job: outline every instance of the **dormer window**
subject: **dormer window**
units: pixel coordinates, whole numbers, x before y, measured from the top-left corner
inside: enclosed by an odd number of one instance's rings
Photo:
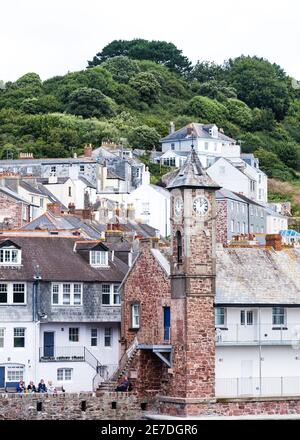
[[[106,251],[96,251],[92,250],[91,252],[90,250],[90,262],[91,266],[97,267],[108,266],[108,252]]]
[[[1,249],[0,250],[0,265],[17,265],[21,264],[21,252],[19,249],[3,248]]]

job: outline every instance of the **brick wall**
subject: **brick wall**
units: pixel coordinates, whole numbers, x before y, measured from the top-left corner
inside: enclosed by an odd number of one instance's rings
[[[141,240],[140,245],[140,253],[124,285],[122,293],[122,338],[125,350],[130,345],[137,335],[139,342],[145,341],[149,343],[163,343],[163,306],[170,306],[170,282],[167,275],[159,265],[151,252],[152,244],[151,240]],[[140,330],[132,329],[131,316],[131,307],[132,303],[139,303],[140,307]]]
[[[217,200],[217,208],[216,229],[216,237],[217,243],[221,243],[224,245],[228,244],[227,243],[228,231],[228,224],[227,205],[227,201],[225,200]]]
[[[3,222],[4,218],[9,218],[9,225],[10,229],[17,229],[21,227],[25,223],[26,223],[23,219],[22,209],[23,203],[19,202],[5,194],[0,191],[0,222]],[[27,221],[29,221],[29,207],[25,204],[27,212],[26,218],[27,216]]]
[[[300,398],[290,397],[292,398],[265,398],[225,399],[208,402],[189,403],[185,404],[177,402],[173,402],[162,397],[158,406],[159,406],[161,414],[167,414],[173,416],[195,416],[199,417],[204,416],[239,416],[262,415],[283,415],[300,414]]]
[[[22,395],[18,394],[4,394],[0,395],[0,420],[37,420],[41,419],[80,420],[100,420],[111,419],[120,420],[124,419],[137,420],[142,418],[141,404],[144,403],[142,399],[138,398],[136,394],[130,393],[103,392],[96,396],[94,393],[62,394],[55,395],[39,394]],[[42,403],[42,410],[37,412],[37,407],[38,403]],[[86,410],[82,412],[82,402],[86,403]],[[115,409],[111,406],[114,401]]]

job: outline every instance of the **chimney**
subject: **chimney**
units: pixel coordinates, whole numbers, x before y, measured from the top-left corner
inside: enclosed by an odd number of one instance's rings
[[[145,167],[145,169],[142,173],[142,184],[144,184],[149,185],[150,183],[150,175],[149,168],[147,167]]]
[[[75,212],[75,204],[70,202],[68,206],[69,214],[74,214]]]
[[[193,124],[191,123],[187,125],[187,135],[191,135],[189,136],[193,135]]]
[[[274,247],[272,248],[276,251],[281,251],[282,249],[282,238],[281,234],[267,234],[266,237],[266,246],[269,247]]]
[[[33,153],[25,152],[20,152],[19,155],[19,159],[33,159]]]
[[[92,148],[92,144],[86,144],[84,148],[84,157],[89,158],[93,157],[92,156],[92,152],[93,150]]]
[[[130,220],[135,220],[135,209],[133,204],[129,203],[127,206],[127,219]]]
[[[169,134],[173,134],[175,131],[175,126],[174,122],[171,121],[169,125]]]
[[[224,129],[223,128],[219,128],[219,132],[223,134],[224,134]]]
[[[50,203],[48,204],[47,205],[47,211],[48,211],[55,215],[60,216],[61,214],[61,204],[59,203]]]

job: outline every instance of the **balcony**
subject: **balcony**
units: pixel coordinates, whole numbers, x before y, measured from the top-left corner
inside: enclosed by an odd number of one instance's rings
[[[258,324],[248,325],[232,324],[224,326],[217,326],[215,340],[217,346],[244,345],[292,345],[296,347],[300,347],[300,324],[290,324],[287,326],[280,326],[270,324]]]
[[[300,377],[296,376],[294,377],[263,377],[227,378],[216,378],[215,395],[219,398],[234,398],[257,397],[284,397],[300,396]]]

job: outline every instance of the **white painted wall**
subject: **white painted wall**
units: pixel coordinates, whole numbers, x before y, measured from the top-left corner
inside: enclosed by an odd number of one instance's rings
[[[221,158],[207,169],[207,174],[217,183],[222,187],[232,191],[240,193],[250,198],[249,183],[249,178],[226,160]]]
[[[287,230],[288,228],[288,221],[287,217],[283,217],[278,215],[274,213],[274,215],[268,214],[267,213],[266,224],[266,229],[267,227],[266,233],[269,234],[278,234],[280,230]]]
[[[155,189],[156,187],[150,184],[151,185],[142,185],[135,190],[130,194],[128,196],[127,202],[133,204],[135,209],[135,214],[136,220],[149,225],[159,230],[161,235],[166,238],[170,233],[170,195],[168,191],[162,188]]]

